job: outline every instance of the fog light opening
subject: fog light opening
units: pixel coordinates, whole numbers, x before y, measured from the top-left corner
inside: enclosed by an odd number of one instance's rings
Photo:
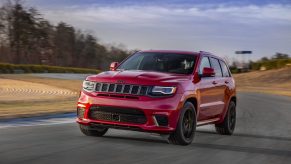
[[[156,126],[161,126],[165,127],[168,126],[168,116],[164,115],[154,115],[153,118],[154,122]]]
[[[77,117],[81,119],[85,118],[84,117],[85,112],[85,108],[79,107],[77,109]]]

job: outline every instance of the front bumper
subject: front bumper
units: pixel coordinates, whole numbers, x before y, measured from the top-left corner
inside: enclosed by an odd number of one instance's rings
[[[181,100],[182,94],[175,94],[174,96],[165,98],[153,98],[145,96],[140,96],[139,99],[133,99],[106,97],[98,97],[97,94],[91,93],[81,92],[81,94],[78,103],[78,108],[83,108],[84,112],[76,120],[77,123],[92,127],[97,126],[104,126],[112,128],[117,128],[135,130],[148,132],[161,133],[170,133],[176,129],[177,122],[179,118],[179,109],[181,109],[183,103]],[[143,112],[146,119],[145,123],[140,124],[136,123],[123,122],[121,121],[91,119],[90,112],[91,108],[97,106],[103,106],[115,108],[133,109],[138,110]],[[160,125],[156,118],[160,116],[167,118],[167,124]]]

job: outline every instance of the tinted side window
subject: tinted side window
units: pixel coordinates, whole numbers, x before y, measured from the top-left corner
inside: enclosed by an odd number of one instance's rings
[[[207,57],[203,57],[200,64],[199,69],[199,74],[202,74],[203,72],[203,68],[206,67],[210,68],[211,66],[210,65],[209,58]]]
[[[222,70],[223,77],[230,77],[230,75],[226,64],[224,64],[226,63],[220,60],[220,63]]]
[[[222,77],[222,73],[220,65],[218,59],[212,58],[210,58],[210,60],[212,67],[213,68],[215,72],[215,76],[218,77]]]

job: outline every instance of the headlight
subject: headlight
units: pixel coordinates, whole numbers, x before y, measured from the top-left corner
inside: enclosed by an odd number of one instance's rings
[[[156,96],[171,95],[175,93],[176,91],[176,87],[170,87],[158,86],[154,86],[151,91],[150,94]]]
[[[92,92],[95,91],[95,87],[96,83],[94,82],[88,81],[84,80],[86,81],[83,81],[83,89],[88,92]]]

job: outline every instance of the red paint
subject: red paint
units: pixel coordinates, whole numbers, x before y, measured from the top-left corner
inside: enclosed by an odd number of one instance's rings
[[[88,125],[92,123],[99,123],[111,125],[117,125],[129,127],[137,127],[144,131],[162,133],[168,133],[175,130],[179,116],[180,109],[186,101],[197,100],[195,106],[197,114],[198,125],[216,123],[222,122],[227,111],[231,98],[235,98],[236,94],[234,79],[231,77],[214,77],[214,68],[204,68],[202,75],[199,75],[199,68],[202,57],[209,57],[224,61],[221,58],[204,52],[172,51],[157,51],[151,50],[141,52],[149,52],[170,53],[194,55],[196,56],[196,62],[194,68],[193,73],[188,75],[170,73],[166,73],[146,71],[117,71],[118,63],[112,63],[110,66],[111,71],[104,72],[97,75],[89,76],[86,80],[105,83],[118,83],[117,81],[127,84],[151,86],[177,86],[176,94],[166,97],[153,97],[145,95],[143,96],[136,96],[138,99],[131,99],[116,97],[97,96],[100,92],[90,92],[82,91],[77,104],[83,104],[86,108],[84,118],[77,118],[77,122],[81,124]],[[127,108],[134,108],[143,111],[146,117],[147,121],[145,124],[137,124],[120,122],[96,120],[91,119],[88,117],[89,109],[92,105],[107,106]],[[168,117],[169,126],[157,126],[154,121],[153,115],[164,115]],[[120,94],[116,94],[119,96],[127,96]]]
[[[205,77],[214,77],[215,75],[214,69],[212,68],[205,67],[204,69],[203,67],[203,72],[202,76]]]

